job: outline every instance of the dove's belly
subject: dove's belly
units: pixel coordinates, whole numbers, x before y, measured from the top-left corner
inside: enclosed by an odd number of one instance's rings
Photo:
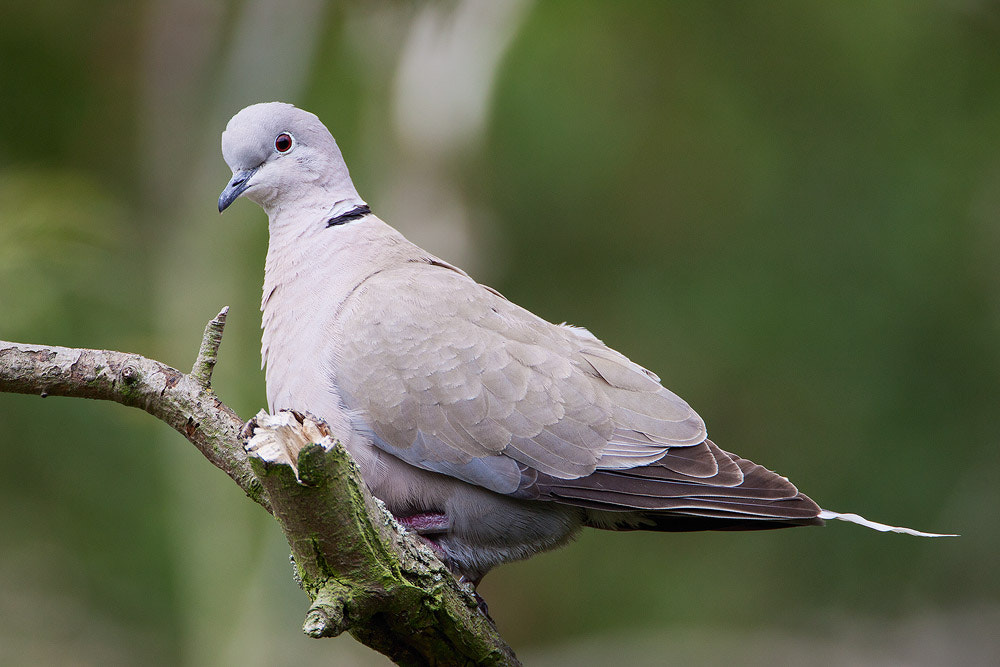
[[[501,495],[441,474],[419,469],[372,447],[372,453],[376,458],[373,479],[365,479],[374,495],[382,500],[396,517],[404,517],[423,514],[441,514],[447,517],[447,532],[427,535],[444,553],[453,568],[475,582],[491,568],[504,562],[529,557],[535,553],[560,546],[572,538],[582,524],[584,513],[582,509],[550,502],[516,499]]]

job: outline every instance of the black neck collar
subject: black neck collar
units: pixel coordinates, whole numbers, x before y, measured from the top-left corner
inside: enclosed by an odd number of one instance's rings
[[[327,220],[326,228],[342,225],[361,218],[371,213],[370,207],[366,204],[361,204],[341,214]]]

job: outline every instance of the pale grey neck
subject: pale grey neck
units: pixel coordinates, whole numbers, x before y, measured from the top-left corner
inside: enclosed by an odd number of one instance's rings
[[[267,213],[269,220],[269,228],[273,234],[275,228],[289,226],[300,227],[308,225],[314,219],[323,219],[324,214],[328,218],[333,214],[341,214],[359,206],[366,206],[365,201],[361,198],[346,172],[346,166],[342,175],[331,174],[330,168],[318,170],[312,173],[312,177],[301,180],[294,187],[262,193],[257,201]]]

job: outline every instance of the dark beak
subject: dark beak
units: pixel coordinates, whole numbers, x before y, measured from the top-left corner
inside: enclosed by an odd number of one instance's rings
[[[220,213],[230,206],[247,188],[251,177],[255,174],[259,167],[236,171],[231,179],[220,195],[218,202],[218,209]]]

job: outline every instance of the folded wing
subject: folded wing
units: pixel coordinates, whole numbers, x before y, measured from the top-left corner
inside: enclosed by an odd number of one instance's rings
[[[684,401],[661,385],[658,377],[600,342],[585,330],[550,324],[447,266],[413,263],[377,273],[360,285],[344,305],[341,318],[346,346],[336,381],[347,407],[361,411],[367,417],[379,447],[411,464],[517,497],[555,500],[596,510],[668,512],[700,517],[760,518],[766,520],[813,519],[820,510],[784,478],[722,450],[707,440],[703,421]]]

